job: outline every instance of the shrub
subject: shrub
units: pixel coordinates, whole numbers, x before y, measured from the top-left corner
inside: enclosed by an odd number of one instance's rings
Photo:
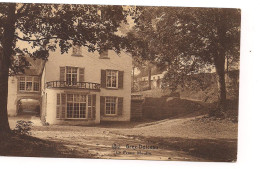
[[[23,135],[31,135],[31,128],[33,124],[33,122],[29,121],[20,120],[16,122],[16,126],[14,130],[15,133]]]

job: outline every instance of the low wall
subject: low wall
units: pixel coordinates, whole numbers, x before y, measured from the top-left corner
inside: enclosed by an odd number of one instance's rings
[[[195,111],[200,110],[203,106],[195,102],[188,100],[177,98],[171,97],[151,98],[147,97],[144,101],[142,108],[142,110],[143,118],[152,119],[162,119],[172,117],[179,117],[188,115],[195,112]]]
[[[143,118],[142,107],[143,103],[143,99],[132,99],[131,102],[131,120],[141,120]]]

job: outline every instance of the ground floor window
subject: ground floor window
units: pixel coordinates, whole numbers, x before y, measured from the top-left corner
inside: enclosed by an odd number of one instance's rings
[[[57,96],[57,118],[63,117],[58,114],[61,109],[59,108],[60,106],[65,108],[66,112],[66,116],[62,118],[74,119],[78,119],[95,118],[95,102],[96,98],[95,95],[75,94],[63,94],[63,97],[66,97],[66,102],[63,102],[59,99],[62,99],[59,93]]]
[[[67,118],[86,118],[86,95],[72,94],[68,94],[67,97]]]
[[[105,114],[108,115],[113,115],[117,114],[117,97],[106,97],[105,100]]]

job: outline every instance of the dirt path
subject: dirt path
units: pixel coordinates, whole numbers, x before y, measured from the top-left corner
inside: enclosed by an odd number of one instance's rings
[[[237,150],[237,124],[229,120],[214,120],[200,117],[194,118],[171,119],[167,119],[159,121],[149,121],[125,123],[107,123],[91,127],[89,126],[42,126],[38,119],[25,119],[33,121],[35,125],[32,129],[32,136],[47,141],[51,144],[56,143],[58,157],[100,158],[111,159],[132,159],[155,160],[193,161],[235,161]],[[9,118],[10,125],[15,127],[16,118]],[[47,147],[45,152],[48,152]]]
[[[35,127],[33,131],[33,136],[43,139],[52,141],[60,143],[70,150],[76,157],[85,158],[95,158],[118,159],[124,159],[163,160],[186,161],[205,161],[205,159],[199,158],[189,155],[183,151],[175,151],[164,146],[153,143],[145,139],[141,139],[136,137],[126,136],[119,134],[114,134],[112,129],[107,129],[95,127],[73,127],[73,129],[68,129],[72,127],[60,126],[49,126],[47,127]]]

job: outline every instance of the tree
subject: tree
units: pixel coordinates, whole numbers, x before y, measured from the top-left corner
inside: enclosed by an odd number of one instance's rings
[[[119,53],[123,45],[124,38],[115,34],[115,33],[122,22],[127,22],[126,19],[127,14],[122,6],[87,5],[50,4],[30,4],[8,3],[1,3],[0,6],[0,78],[0,134],[11,131],[8,123],[7,108],[8,84],[8,76],[10,71],[17,72],[22,65],[26,65],[24,60],[17,65],[17,63],[14,56],[18,54],[23,58],[28,55],[34,58],[47,59],[49,51],[55,51],[59,45],[62,53],[66,52],[74,45],[86,46],[90,52],[112,49]],[[25,50],[16,44],[20,41],[28,42],[32,49],[25,48]]]
[[[136,25],[134,26],[135,33],[128,33],[128,38],[132,43],[129,50],[132,54],[156,62],[158,67],[167,67],[168,71],[165,80],[169,81],[176,86],[183,82],[184,77],[188,75],[197,74],[203,72],[208,69],[215,69],[217,75],[219,102],[219,112],[225,112],[226,93],[225,76],[225,59],[227,56],[233,60],[239,60],[240,28],[240,10],[236,9],[212,8],[184,8],[162,7],[137,7],[134,17]]]

